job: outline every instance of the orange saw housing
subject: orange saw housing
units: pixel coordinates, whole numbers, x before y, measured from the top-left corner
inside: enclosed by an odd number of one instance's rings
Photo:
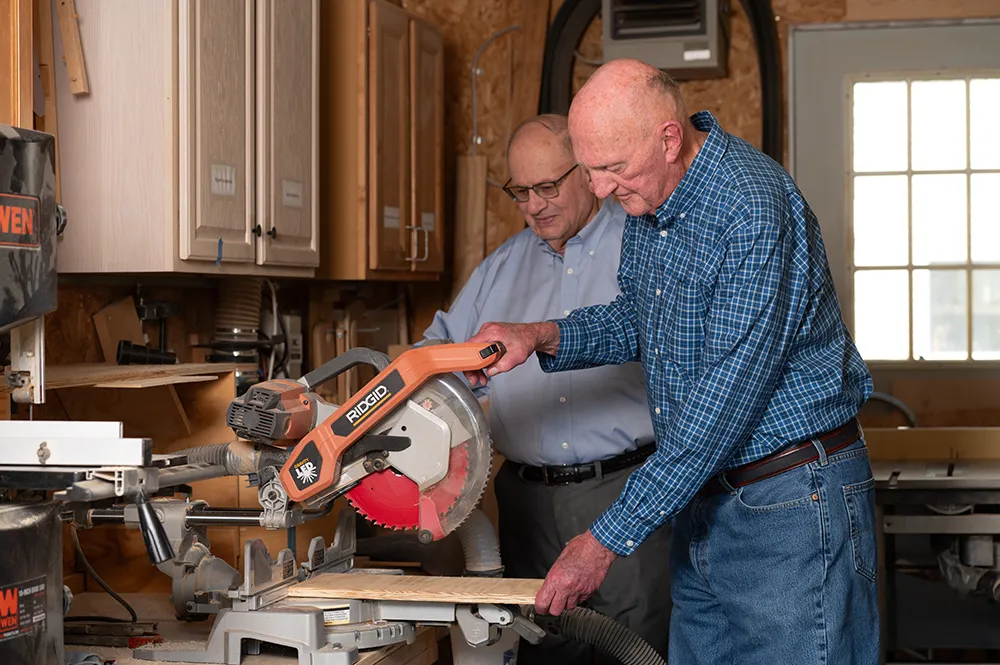
[[[400,356],[334,413],[301,439],[282,468],[280,478],[289,498],[296,502],[303,502],[323,492],[338,482],[342,468],[342,456],[346,450],[430,378],[441,374],[484,369],[503,356],[503,344],[496,343],[488,345],[463,343],[435,345],[411,349]]]

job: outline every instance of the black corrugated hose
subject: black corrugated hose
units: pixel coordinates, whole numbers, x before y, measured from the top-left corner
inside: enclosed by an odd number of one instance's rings
[[[625,626],[607,616],[583,607],[576,607],[562,613],[559,617],[536,617],[535,622],[543,627],[549,634],[561,636],[566,639],[590,645],[617,659],[623,665],[666,665],[666,660],[655,651],[645,640]]]

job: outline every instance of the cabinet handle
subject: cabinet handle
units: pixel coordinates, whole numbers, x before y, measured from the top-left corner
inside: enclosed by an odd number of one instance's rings
[[[273,239],[276,239],[277,234],[276,227],[271,227],[267,233],[267,235]]]
[[[257,224],[252,230],[253,234],[257,236],[257,237],[261,237],[262,233],[262,228],[260,224]]]
[[[429,254],[429,231],[422,226],[407,226],[407,228],[412,230],[413,255],[407,257],[407,261],[414,262],[424,262],[428,260]],[[424,231],[424,248],[423,253],[418,259],[417,250],[420,231]]]

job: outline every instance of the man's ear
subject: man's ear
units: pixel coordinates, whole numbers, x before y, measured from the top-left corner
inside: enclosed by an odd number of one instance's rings
[[[678,159],[681,153],[683,144],[683,124],[676,120],[667,120],[658,127],[658,132],[661,138],[661,143],[665,158],[668,163],[673,163]]]

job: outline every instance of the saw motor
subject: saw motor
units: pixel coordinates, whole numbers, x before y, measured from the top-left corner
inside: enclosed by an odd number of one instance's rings
[[[322,507],[343,494],[361,515],[377,525],[393,529],[417,529],[422,542],[442,539],[463,523],[480,500],[489,478],[492,454],[485,414],[470,388],[454,373],[485,368],[501,357],[505,349],[499,344],[447,344],[411,349],[391,363],[386,355],[367,349],[355,349],[327,363],[296,381],[281,379],[256,384],[229,405],[227,423],[239,437],[259,445],[293,449],[276,478],[264,478],[265,482],[279,482],[288,499],[309,508]],[[328,403],[315,392],[317,387],[359,364],[372,364],[380,373],[342,406]]]

